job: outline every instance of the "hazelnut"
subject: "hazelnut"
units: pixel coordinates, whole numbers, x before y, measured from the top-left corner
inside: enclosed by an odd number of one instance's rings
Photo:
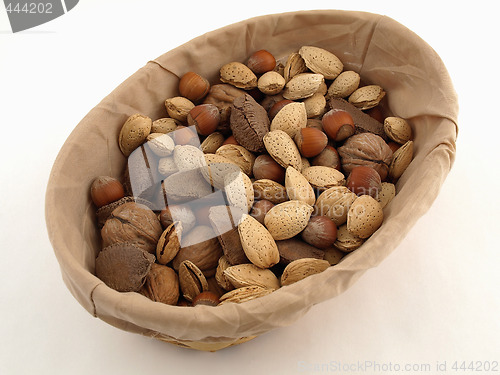
[[[256,180],[263,179],[268,179],[283,184],[285,177],[285,169],[281,166],[270,156],[266,154],[258,156],[255,160],[253,168],[253,174]]]
[[[255,202],[250,213],[250,215],[254,217],[259,222],[264,225],[264,218],[266,214],[274,205],[271,201],[263,199]]]
[[[338,109],[333,109],[323,115],[322,122],[324,131],[331,139],[336,141],[340,141],[344,140],[354,134],[355,130],[354,122],[352,116],[346,111]]]
[[[219,124],[220,120],[220,114],[219,110],[215,105],[211,104],[200,104],[191,109],[187,116],[187,121],[189,126],[195,126],[198,133],[205,136],[210,134],[214,132]]]
[[[337,237],[337,227],[333,221],[329,218],[325,216],[312,216],[309,221],[305,229],[302,231],[301,236],[304,241],[311,245],[321,249],[325,249],[333,245]]]
[[[327,135],[322,131],[315,128],[301,128],[296,134],[294,138],[296,144],[302,156],[307,158],[316,156],[322,152],[327,145],[328,141]]]
[[[213,306],[217,306],[220,303],[219,298],[216,294],[210,291],[204,291],[196,296],[193,300],[192,302],[192,306],[201,305]]]
[[[384,115],[382,109],[379,107],[381,106],[377,106],[367,110],[366,111],[365,113],[369,115],[369,116],[382,123],[384,122]]]
[[[249,58],[246,65],[256,74],[262,74],[269,71],[273,70],[276,66],[276,62],[275,58],[271,53],[266,50],[260,50],[253,53]]]
[[[194,145],[199,146],[199,139],[196,133],[188,127],[181,125],[179,125],[176,130],[170,133],[169,134],[173,137],[175,145]]]
[[[353,168],[348,177],[346,183],[346,187],[358,196],[363,195],[369,195],[375,199],[382,187],[382,182],[379,173],[374,169],[370,167],[366,166],[359,166],[354,168]]]
[[[100,208],[101,207],[116,201],[124,197],[125,195],[124,188],[120,181],[112,177],[106,176],[99,176],[94,179],[91,185],[90,190],[91,198],[96,207]]]
[[[197,101],[201,99],[207,95],[210,89],[210,85],[207,79],[194,72],[186,72],[181,78],[178,85],[179,93],[184,97],[192,101]]]
[[[282,100],[281,100],[272,105],[268,112],[269,120],[270,118],[271,122],[276,115],[282,108],[288,104],[293,103],[293,101],[288,99],[284,99]]]
[[[335,148],[329,145],[327,145],[320,154],[313,158],[311,162],[311,166],[325,166],[334,168],[340,171],[341,165],[340,156]]]
[[[234,136],[235,135],[232,135],[225,139],[225,141],[221,144],[223,145],[232,144],[236,145],[240,145],[236,140]]]

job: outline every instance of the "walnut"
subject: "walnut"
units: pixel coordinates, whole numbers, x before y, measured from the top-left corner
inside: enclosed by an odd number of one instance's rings
[[[338,148],[338,152],[341,156],[342,168],[348,175],[355,166],[368,166],[373,168],[379,173],[381,180],[385,180],[387,176],[390,163],[392,159],[392,151],[385,141],[380,136],[370,133],[361,133],[349,137],[342,146]]]
[[[175,305],[177,304],[180,292],[179,287],[179,280],[176,272],[170,267],[158,264],[153,264],[149,273],[147,274],[145,283],[140,291],[140,293],[156,302],[160,302],[171,305]]]
[[[120,292],[138,291],[144,283],[147,274],[148,274],[155,259],[154,255],[148,253],[131,243],[116,243],[106,247],[99,253],[95,263],[96,276],[100,278],[106,285]]]
[[[162,227],[158,218],[154,212],[146,206],[135,202],[129,202],[121,205],[114,210],[106,221],[101,231],[101,235],[103,240],[103,248],[116,243],[120,243],[127,242],[132,243],[141,249],[149,253],[155,253],[158,239],[159,239],[163,231]]]

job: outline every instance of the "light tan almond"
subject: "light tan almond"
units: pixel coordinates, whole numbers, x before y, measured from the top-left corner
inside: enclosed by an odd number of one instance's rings
[[[382,224],[384,215],[381,205],[375,199],[368,195],[360,196],[354,201],[349,210],[347,220],[347,228],[350,233],[361,238],[365,239],[371,236]]]
[[[207,136],[201,145],[201,149],[203,153],[207,153],[214,154],[219,147],[221,147],[225,139],[223,135],[219,132],[214,132]]]
[[[253,182],[253,187],[255,200],[267,200],[275,204],[284,202],[288,200],[287,192],[285,187],[277,182],[269,179],[260,179]]]
[[[311,166],[310,161],[305,157],[301,157],[301,170],[300,170],[301,172],[305,169]]]
[[[228,303],[241,303],[262,297],[269,294],[274,291],[271,289],[263,288],[259,286],[253,285],[232,290],[220,297],[220,301],[219,306]]]
[[[361,87],[356,90],[350,95],[348,100],[351,104],[360,109],[363,110],[369,109],[377,106],[385,95],[385,91],[380,86],[376,85],[369,85]]]
[[[158,156],[163,157],[168,156],[172,153],[175,146],[173,139],[169,135],[161,133],[151,133],[146,137],[148,147]]]
[[[402,118],[398,117],[387,117],[384,121],[384,130],[387,136],[394,141],[400,144],[404,144],[412,138],[412,130],[410,126],[406,120]]]
[[[310,97],[305,99],[303,102],[304,103],[307,116],[307,118],[313,118],[318,117],[324,114],[326,107],[326,99],[323,93],[317,92]]]
[[[312,275],[320,273],[326,270],[331,264],[326,260],[319,259],[313,258],[303,258],[291,262],[287,265],[282,274],[281,279],[281,285],[286,286],[294,283]]]
[[[248,176],[240,170],[226,175],[224,178],[224,189],[228,203],[233,206],[242,210],[243,212],[248,213],[252,208],[254,201],[254,191],[252,182]]]
[[[345,178],[343,174],[335,168],[323,166],[312,166],[303,170],[302,173],[312,186],[322,191],[334,186],[339,186],[345,184]]]
[[[187,123],[187,116],[189,112],[193,109],[195,105],[189,99],[179,96],[171,98],[165,100],[165,105],[167,112],[170,117],[175,119],[183,123]]]
[[[360,81],[360,76],[357,72],[351,71],[344,71],[335,79],[328,89],[326,96],[327,101],[332,98],[345,98],[349,96],[359,87]]]
[[[257,76],[245,65],[239,62],[231,62],[222,66],[220,70],[220,79],[222,82],[230,84],[238,88],[248,90],[257,87]]]
[[[377,200],[381,205],[382,209],[383,208],[395,197],[396,193],[395,185],[392,183],[386,182],[382,182],[382,187],[380,191],[378,193]]]
[[[183,229],[182,222],[176,221],[168,226],[163,232],[158,241],[156,249],[156,259],[159,264],[165,265],[171,261],[176,256],[180,249],[180,245]]]
[[[408,166],[411,162],[413,157],[413,141],[408,141],[403,145],[396,150],[393,155],[393,158],[389,167],[389,175],[390,179],[394,181],[400,178]]]
[[[164,157],[158,160],[158,170],[160,174],[164,176],[168,176],[178,171],[178,170],[177,166],[172,155],[172,156]]]
[[[283,76],[278,73],[279,72],[274,71],[270,71],[265,73],[258,79],[257,86],[259,90],[263,93],[267,95],[275,95],[281,92],[284,87],[286,82]]]
[[[364,239],[357,236],[348,231],[347,224],[342,224],[344,225],[339,226],[337,232],[337,238],[335,242],[334,241],[334,246],[341,251],[346,253],[351,252],[357,249],[364,243]]]
[[[176,145],[173,151],[173,155],[174,161],[179,171],[185,171],[189,170],[198,169],[204,165],[202,164],[203,152],[199,148],[191,145]]]
[[[253,167],[256,157],[253,153],[249,151],[241,145],[230,144],[226,144],[218,148],[215,154],[223,156],[230,160],[235,164],[239,166],[243,172],[249,176],[253,175],[252,174]]]
[[[304,202],[296,200],[293,200],[278,204],[271,208],[266,214],[264,218],[264,224],[272,236],[276,240],[283,240],[291,238],[300,233],[307,225],[310,217],[313,211],[313,207]]]
[[[301,169],[301,155],[293,139],[285,132],[281,130],[274,130],[269,132],[262,138],[266,149],[270,156],[280,165],[285,168],[291,166],[298,170]]]
[[[270,128],[271,131],[276,130],[281,130],[288,134],[292,139],[301,128],[305,128],[307,123],[307,114],[305,104],[301,102],[296,102],[294,103],[290,103],[285,106],[276,114],[271,123]]]
[[[241,264],[239,265],[231,266],[225,269],[224,274],[231,284],[236,288],[255,285],[265,288],[275,290],[280,287],[280,283],[278,279],[272,271],[268,269],[263,269],[252,264]]]
[[[140,114],[132,114],[125,122],[120,130],[118,142],[119,143],[119,147],[123,154],[127,157],[138,147],[144,143],[147,137],[151,133],[152,122],[151,118]]]
[[[215,278],[217,282],[218,285],[222,288],[227,291],[234,289],[234,287],[225,275],[224,272],[227,268],[231,266],[231,264],[227,259],[225,255],[224,255],[220,257],[216,271]]]
[[[307,67],[313,72],[323,75],[325,79],[334,79],[343,71],[343,64],[337,56],[326,50],[318,47],[310,46],[304,46],[300,48],[299,53],[304,60]]]
[[[315,214],[321,216],[328,216],[338,227],[347,221],[347,215],[351,205],[357,197],[354,193],[344,186],[336,186],[328,189],[321,193],[318,198],[315,205]]]
[[[291,100],[295,100],[307,98],[311,96],[318,91],[324,81],[324,77],[320,74],[310,73],[301,73],[296,75],[288,81],[283,91],[283,98]]]
[[[167,117],[165,118],[161,118],[154,121],[153,121],[151,129],[151,133],[162,133],[164,134],[172,132],[172,131],[177,130],[176,129],[178,125],[183,125],[179,121],[172,118]]]
[[[246,256],[253,264],[261,268],[269,268],[278,263],[280,259],[278,248],[275,241],[269,231],[260,223],[256,219],[249,215],[243,215],[241,221],[238,226],[238,230],[240,237],[242,246]]]
[[[310,205],[314,205],[316,199],[314,191],[312,187],[309,183],[307,179],[298,171],[294,168],[290,166],[286,169],[285,180],[285,186],[287,194],[290,200],[297,200],[302,201]]]
[[[289,55],[285,64],[284,69],[284,76],[286,83],[292,78],[298,74],[306,72],[307,68],[303,59],[298,53],[294,52]]]
[[[233,162],[229,159],[223,156],[215,154],[204,154],[204,161],[201,162],[206,164],[200,169],[201,173],[207,182],[213,186],[218,189],[223,190],[224,186],[224,179],[226,175],[231,173],[241,171],[240,167]]]

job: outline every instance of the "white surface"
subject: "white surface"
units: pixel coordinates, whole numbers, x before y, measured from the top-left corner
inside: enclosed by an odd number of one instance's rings
[[[12,34],[5,13],[0,4],[0,68],[1,118],[0,177],[1,271],[0,374],[101,374],[214,373],[225,374],[394,373],[403,372],[405,364],[430,365],[407,373],[475,373],[452,369],[453,361],[500,361],[500,322],[498,230],[500,217],[498,166],[498,59],[492,39],[500,33],[492,2],[475,1],[466,7],[463,2],[391,2],[376,1],[338,2],[327,1],[303,2],[251,1],[236,9],[237,2],[222,1],[201,3],[161,1],[112,1],[82,0],[72,11],[56,20],[24,32]],[[384,13],[415,31],[435,49],[446,64],[461,100],[457,160],[435,203],[396,250],[378,267],[368,272],[345,294],[313,307],[307,315],[289,327],[270,332],[250,342],[215,353],[193,352],[119,330],[89,315],[70,294],[64,284],[46,232],[44,217],[44,193],[52,163],[66,138],[82,117],[115,87],[149,60],[199,35],[234,22],[259,15],[305,9],[335,8]],[[334,368],[340,364],[349,367],[343,371]]]

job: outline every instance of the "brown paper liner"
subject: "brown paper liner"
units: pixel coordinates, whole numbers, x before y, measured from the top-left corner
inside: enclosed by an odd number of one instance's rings
[[[277,14],[253,18],[205,34],[149,62],[120,85],[85,116],[68,138],[54,163],[46,193],[46,218],[48,233],[61,269],[64,282],[81,305],[93,315],[118,328],[201,350],[215,350],[242,342],[276,328],[289,325],[301,317],[315,304],[337,296],[351,286],[367,270],[376,266],[395,249],[414,224],[431,206],[454,161],[457,130],[458,100],[448,73],[437,53],[414,33],[390,18],[370,13],[329,10],[319,10]],[[387,92],[387,104],[393,114],[408,119],[414,130],[415,158],[397,184],[397,197],[384,209],[385,219],[383,225],[361,248],[349,254],[337,265],[295,284],[281,288],[267,296],[241,304],[226,304],[218,307],[198,306],[191,308],[170,306],[154,302],[137,293],[119,293],[109,288],[93,275],[95,258],[100,248],[99,232],[96,227],[95,209],[89,197],[89,187],[94,177],[100,175],[120,176],[125,166],[125,159],[118,148],[117,139],[122,124],[132,113],[141,113],[154,119],[165,117],[164,99],[177,95],[178,78],[188,71],[194,71],[217,83],[219,67],[230,61],[245,61],[254,50],[266,49],[279,58],[297,50],[303,45],[314,45],[331,51],[343,61],[345,69],[358,71],[366,83],[380,84]]]

